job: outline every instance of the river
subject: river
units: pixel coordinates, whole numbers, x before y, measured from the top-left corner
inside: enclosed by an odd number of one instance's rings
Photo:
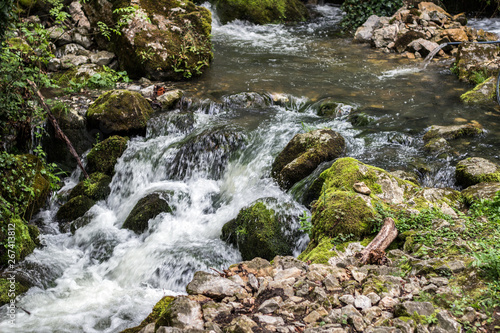
[[[239,20],[222,26],[214,16],[213,35],[215,58],[207,74],[196,80],[180,85],[188,97],[178,115],[195,115],[182,126],[172,120],[172,115],[157,115],[150,121],[146,137],[133,138],[118,163],[108,199],[97,203],[85,217],[90,222],[73,234],[60,232],[54,217],[58,207],[55,201],[36,217],[41,225],[43,247],[36,250],[17,268],[35,284],[16,304],[32,314],[17,309],[16,332],[116,332],[139,324],[163,295],[181,295],[196,270],[223,269],[241,260],[239,252],[219,239],[222,226],[237,216],[240,209],[263,197],[272,197],[287,205],[276,207],[298,217],[306,208],[295,201],[296,191],[285,193],[270,178],[270,168],[274,158],[294,135],[310,128],[331,128],[345,136],[347,148],[346,155],[391,171],[399,169],[413,171],[426,164],[428,171],[420,177],[425,186],[454,187],[454,164],[465,157],[480,156],[500,163],[500,114],[497,106],[464,106],[458,97],[470,88],[456,79],[448,70],[451,60],[433,62],[423,71],[421,62],[383,53],[340,36],[337,25],[341,18],[340,8],[332,6],[318,6],[317,17],[310,22],[294,26],[275,25],[257,26]],[[451,125],[476,120],[487,130],[481,137],[463,139],[453,143],[453,154],[446,158],[431,156],[423,151],[422,136],[430,125]],[[149,231],[141,235],[119,228],[140,198],[156,191],[169,192],[174,214],[162,214],[150,222]],[[375,120],[365,127],[353,126],[345,113],[332,118],[317,116],[319,102],[330,99],[348,105],[344,110],[361,109]],[[179,153],[187,141],[212,132],[211,140],[224,141],[225,147],[192,155]],[[12,332],[3,307],[0,312],[0,332]],[[296,256],[306,246],[308,236],[297,237]],[[79,175],[77,171],[66,180],[64,191],[75,185]],[[290,229],[299,229],[298,221],[291,221]],[[472,24],[488,24],[484,20]]]

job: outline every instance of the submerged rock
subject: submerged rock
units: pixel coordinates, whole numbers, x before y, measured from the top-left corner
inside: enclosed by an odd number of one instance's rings
[[[295,243],[296,237],[291,226],[293,221],[293,217],[285,215],[277,210],[276,203],[276,199],[261,199],[247,207],[241,210],[236,218],[223,225],[221,239],[235,246],[240,250],[243,260],[250,260],[256,257],[260,257],[270,260],[277,255],[287,255],[291,254]]]
[[[167,212],[168,213],[173,212],[167,201],[162,197],[162,193],[152,193],[143,198],[139,200],[130,213],[127,218],[124,222],[122,227],[133,231],[139,234],[147,230],[148,226],[148,221],[154,218],[161,213]]]
[[[260,24],[295,22],[305,21],[309,16],[308,10],[300,0],[279,0],[275,1],[263,0],[249,1],[227,0],[220,0],[216,2],[216,10],[223,24],[232,21],[236,19],[247,20],[253,23]]]
[[[315,170],[321,162],[332,160],[336,158],[342,154],[345,148],[345,140],[341,135],[334,131],[327,129],[322,129],[296,135],[276,158],[273,164],[271,173],[273,177],[283,189],[288,190],[297,182],[304,178]]]
[[[109,185],[111,182],[111,177],[100,172],[96,172],[89,175],[89,179],[86,179],[77,184],[71,191],[70,195],[68,199],[71,199],[78,196],[83,195],[87,196],[91,199],[96,201],[105,199],[111,191]]]
[[[112,136],[94,146],[87,156],[87,169],[89,173],[99,172],[111,176],[114,174],[114,168],[119,156],[120,158],[127,146],[128,138],[117,136]]]
[[[151,105],[140,93],[126,90],[112,90],[101,95],[94,103],[90,105],[86,115],[89,127],[101,131],[106,136],[115,134],[126,135],[145,134],[147,122],[153,112]]]
[[[59,222],[69,222],[73,221],[82,216],[95,204],[95,201],[84,195],[81,195],[74,197],[60,207],[56,214],[56,217]]]
[[[424,142],[428,142],[432,139],[439,138],[443,138],[447,140],[453,140],[462,137],[469,137],[478,135],[483,133],[483,129],[479,124],[475,122],[470,122],[472,123],[462,125],[440,126],[434,125],[424,134],[423,138]]]
[[[479,183],[486,182],[500,182],[500,166],[497,164],[483,158],[475,157],[471,157],[473,158],[468,158],[457,163],[456,170],[456,174],[457,183],[461,186],[466,187],[474,185]]]

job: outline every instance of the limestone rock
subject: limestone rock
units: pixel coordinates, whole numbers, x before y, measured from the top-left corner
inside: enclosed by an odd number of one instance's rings
[[[434,125],[424,134],[423,138],[424,142],[428,142],[432,139],[437,138],[443,138],[447,140],[451,140],[456,139],[462,137],[475,136],[483,132],[482,127],[478,123],[472,122],[471,123],[460,125],[442,126]]]
[[[484,182],[468,187],[461,192],[462,195],[466,200],[470,205],[473,201],[478,201],[482,199],[493,199],[496,193],[496,192],[500,191],[500,182]]]
[[[380,27],[380,18],[376,15],[371,15],[364,24],[361,25],[356,31],[354,36],[354,40],[355,42],[364,43],[370,43],[373,35],[374,30]]]
[[[494,75],[483,82],[479,83],[477,86],[470,90],[460,96],[461,101],[467,104],[473,104],[490,103],[496,101],[497,96],[496,95],[496,84],[497,79]]]
[[[180,329],[191,329],[204,330],[204,325],[203,316],[200,303],[186,296],[180,296],[171,302],[162,316],[158,320],[156,323],[157,326],[168,326]]]
[[[500,47],[496,44],[485,44],[465,43],[460,45],[456,59],[456,64],[458,72],[458,76],[460,80],[468,82],[477,83],[474,78],[474,73],[478,73],[480,72],[487,77],[492,76],[496,76],[500,67],[497,61],[493,60],[500,58]]]
[[[207,296],[216,299],[221,299],[225,297],[229,297],[233,296],[237,293],[243,293],[244,289],[238,284],[226,278],[208,273],[200,271],[195,273],[192,281],[187,285],[186,289],[189,294],[194,295],[198,294]]]
[[[401,316],[410,316],[416,313],[421,316],[429,316],[434,313],[435,310],[433,305],[428,302],[421,302],[407,301],[398,305],[395,310],[396,315]]]
[[[483,158],[475,157],[471,157],[473,158],[468,158],[457,163],[456,169],[456,173],[457,183],[462,186],[465,187],[471,186],[483,182],[500,182],[500,166],[497,164]]]

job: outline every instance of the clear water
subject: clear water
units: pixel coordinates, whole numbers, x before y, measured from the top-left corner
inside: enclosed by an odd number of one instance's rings
[[[446,63],[434,62],[422,71],[421,63],[384,54],[339,36],[336,26],[341,17],[340,9],[332,6],[319,6],[316,20],[294,27],[279,25],[257,26],[239,20],[223,26],[214,19],[213,32],[216,57],[208,73],[199,79],[182,85],[191,101],[171,115],[161,115],[151,119],[146,137],[132,139],[117,165],[109,198],[96,204],[85,217],[90,222],[73,234],[60,232],[54,219],[57,203],[40,214],[44,247],[36,250],[18,268],[36,285],[17,302],[32,315],[18,309],[14,332],[115,332],[137,325],[148,315],[152,307],[162,296],[181,294],[196,270],[224,269],[241,259],[239,252],[219,239],[222,226],[237,215],[239,210],[260,198],[271,197],[288,204],[278,208],[298,217],[306,208],[294,201],[291,194],[282,192],[269,177],[272,160],[294,135],[309,127],[329,127],[341,133],[346,139],[347,155],[382,168],[412,170],[420,163],[427,164],[431,170],[422,180],[428,186],[454,186],[453,172],[456,161],[467,156],[482,156],[500,163],[500,114],[497,106],[464,106],[458,97],[470,87],[458,81],[449,71]],[[453,144],[454,154],[445,160],[424,154],[421,136],[430,125],[450,125],[476,120],[486,128],[486,134],[479,138],[459,140]],[[174,214],[162,214],[150,221],[149,231],[139,236],[120,227],[139,199],[155,191],[170,193],[170,202],[174,209]],[[366,127],[353,127],[345,117],[323,118],[316,115],[318,104],[322,99],[330,99],[352,105],[373,116],[377,121]],[[224,145],[189,155],[192,139],[211,132],[209,141],[226,140]],[[12,332],[3,307],[0,312],[0,332]],[[307,244],[307,236],[297,239],[296,255]],[[186,120],[186,126],[178,126],[171,117],[178,116]],[[67,189],[73,187],[78,177],[77,172],[67,183]],[[288,227],[296,230],[299,226],[294,219]]]

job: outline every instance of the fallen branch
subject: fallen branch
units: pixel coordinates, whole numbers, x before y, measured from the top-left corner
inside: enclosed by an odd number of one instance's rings
[[[380,231],[374,239],[360,252],[356,254],[356,256],[362,264],[367,264],[372,263],[381,264],[387,261],[384,250],[391,244],[398,235],[398,231],[392,218],[388,217],[384,219],[384,223]]]
[[[60,128],[56,119],[53,115],[48,105],[47,105],[43,96],[38,89],[35,83],[30,80],[26,80],[34,90],[48,116],[48,118],[52,125],[55,131],[57,137],[65,142],[70,152],[76,160],[78,165],[82,171],[82,172],[87,180],[89,177],[76,151],[70,141]]]

